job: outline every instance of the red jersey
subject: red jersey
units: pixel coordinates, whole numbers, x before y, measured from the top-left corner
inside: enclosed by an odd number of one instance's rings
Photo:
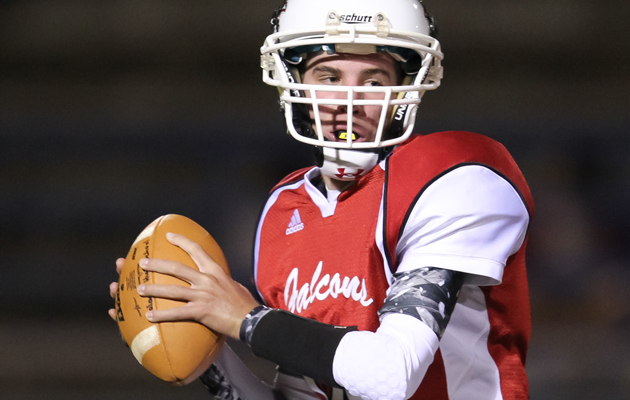
[[[375,331],[379,325],[378,311],[383,304],[392,274],[398,270],[401,256],[398,246],[411,214],[429,187],[441,177],[459,168],[474,165],[489,169],[511,184],[531,215],[533,204],[527,184],[515,163],[503,146],[481,135],[462,132],[442,132],[424,136],[414,136],[393,151],[383,164],[374,168],[331,203],[305,178],[307,168],[290,175],[274,188],[263,212],[257,232],[255,255],[255,275],[256,287],[267,305],[333,325],[356,326],[361,330]],[[435,358],[413,399],[433,399],[466,398],[466,391],[476,390],[475,381],[480,374],[497,375],[492,384],[481,390],[480,398],[527,399],[528,388],[524,365],[530,331],[529,302],[524,256],[525,242],[508,258],[503,269],[495,280],[502,280],[502,284],[491,286],[466,285],[463,289]],[[476,342],[469,349],[462,345],[474,337]],[[499,391],[499,397],[487,397],[492,390]]]

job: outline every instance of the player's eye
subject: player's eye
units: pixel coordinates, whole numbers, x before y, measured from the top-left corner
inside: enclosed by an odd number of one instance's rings
[[[369,80],[366,82],[366,86],[383,86],[383,83],[378,80]]]
[[[320,83],[325,84],[337,84],[340,82],[340,78],[338,76],[332,75],[326,75],[328,76],[323,76],[319,78]]]

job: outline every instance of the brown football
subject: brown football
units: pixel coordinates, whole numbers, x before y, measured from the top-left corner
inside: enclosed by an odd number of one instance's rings
[[[207,231],[195,222],[183,216],[171,214],[156,219],[143,230],[132,245],[121,272],[116,300],[117,320],[122,337],[128,344],[137,360],[150,372],[165,381],[183,385],[191,382],[207,369],[216,358],[225,340],[223,336],[215,333],[203,325],[193,321],[150,323],[144,315],[150,310],[166,309],[181,306],[184,302],[155,298],[141,297],[136,289],[139,284],[163,284],[191,286],[186,282],[168,275],[145,271],[137,263],[144,258],[153,258],[177,261],[193,268],[198,269],[194,262],[185,251],[167,241],[166,233],[171,232],[183,235],[196,242],[229,274],[227,262],[220,247]]]

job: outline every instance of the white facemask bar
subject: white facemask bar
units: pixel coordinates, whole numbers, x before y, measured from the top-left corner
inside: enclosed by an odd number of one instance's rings
[[[385,126],[390,110],[390,106],[400,104],[418,104],[421,99],[391,99],[394,87],[365,87],[343,86],[310,85],[300,84],[303,88],[307,87],[311,97],[293,97],[286,89],[281,98],[287,106],[286,119],[290,134],[299,141],[313,145],[337,148],[375,148],[374,143],[381,143]],[[374,140],[369,142],[352,142],[352,135],[348,135],[346,142],[332,142],[324,139],[320,113],[320,105],[345,106],[348,117],[346,129],[349,133],[353,131],[353,111],[355,106],[380,106],[381,110],[378,124]],[[294,103],[306,104],[312,106],[317,138],[309,138],[298,133],[293,125],[293,111],[290,105]],[[355,99],[355,92],[372,93],[384,93],[384,99]],[[321,92],[347,92],[347,97],[343,99],[320,98]],[[383,146],[393,145],[390,140],[382,142]],[[396,138],[399,144],[402,141]]]
[[[354,92],[362,92],[359,87],[347,87],[347,100],[343,100],[339,103],[331,99],[318,99],[316,92],[327,91],[322,89],[322,85],[311,85],[310,92],[311,97],[306,99],[311,101],[304,103],[313,105],[314,118],[316,125],[316,132],[318,139],[312,144],[321,145],[326,145],[325,143],[319,110],[319,104],[332,105],[346,105],[348,117],[353,115],[354,106],[368,105],[372,104],[381,105],[381,112],[374,142],[380,143],[388,111],[387,103],[389,105],[392,91],[391,87],[384,87],[385,98],[381,100],[362,100],[354,98]],[[358,143],[353,146],[352,134],[348,134],[346,140],[345,147],[343,142],[338,142],[342,148],[357,148]],[[353,118],[349,117],[347,123],[347,132],[353,132]],[[307,139],[301,135],[299,140]],[[342,90],[330,90],[331,91],[344,91]]]
[[[336,26],[336,33],[332,35],[323,30],[297,30],[273,33],[267,37],[261,49],[262,55],[278,51],[285,48],[312,45],[321,45],[333,43],[338,44],[369,44],[377,46],[389,46],[409,48],[421,52],[427,52],[439,59],[443,59],[443,54],[440,50],[439,42],[433,37],[415,32],[389,31],[385,34],[381,33],[376,27],[348,25]]]

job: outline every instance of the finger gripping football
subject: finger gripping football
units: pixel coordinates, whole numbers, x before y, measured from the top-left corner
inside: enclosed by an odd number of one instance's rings
[[[223,336],[215,333],[201,324],[191,321],[151,323],[146,318],[146,313],[151,310],[161,310],[184,305],[186,303],[167,299],[143,297],[138,294],[137,286],[141,284],[163,284],[190,287],[188,283],[168,275],[143,270],[138,263],[142,258],[153,258],[177,261],[198,270],[197,266],[185,251],[169,242],[165,237],[168,232],[180,234],[196,242],[229,274],[227,262],[220,247],[207,231],[195,222],[183,216],[171,214],[156,219],[143,230],[131,246],[120,275],[119,288],[116,299],[117,320],[121,334],[139,363],[162,380],[178,384],[186,384],[192,381],[205,371],[216,358],[225,340]]]

